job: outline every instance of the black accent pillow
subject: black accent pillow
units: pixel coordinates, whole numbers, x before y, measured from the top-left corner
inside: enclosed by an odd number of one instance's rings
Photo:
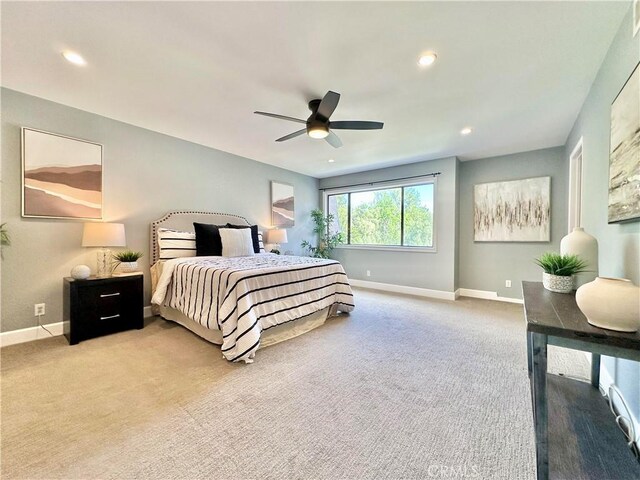
[[[218,226],[211,224],[194,223],[196,248],[196,256],[222,256],[222,242]]]
[[[225,228],[239,229],[250,228],[251,230],[252,241],[255,254],[260,253],[260,247],[258,235],[258,226],[256,225],[246,226],[248,225],[236,225],[228,223]],[[197,241],[197,234],[196,236],[196,243]]]

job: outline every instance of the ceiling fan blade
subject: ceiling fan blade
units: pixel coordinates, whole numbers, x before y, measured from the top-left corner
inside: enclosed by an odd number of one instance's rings
[[[335,148],[339,148],[343,145],[341,140],[340,139],[335,133],[331,132],[329,132],[328,136],[324,138],[329,144]]]
[[[264,112],[259,111],[255,111],[254,114],[256,114],[275,118],[285,120],[291,121],[293,122],[306,124],[306,120],[299,119],[282,115]]]
[[[362,130],[369,130],[382,129],[384,124],[382,122],[366,121],[337,121],[329,123],[329,128],[334,129]]]
[[[287,135],[277,139],[276,142],[280,142],[288,140],[296,137],[306,133],[306,128],[300,130]]]
[[[317,114],[325,119],[329,119],[329,118],[336,108],[338,104],[341,95],[333,91],[329,91],[324,97],[321,101],[319,105],[317,110]]]

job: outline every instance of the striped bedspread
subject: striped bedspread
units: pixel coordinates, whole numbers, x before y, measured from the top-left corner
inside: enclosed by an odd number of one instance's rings
[[[354,309],[353,296],[346,275],[341,264],[337,261],[304,257],[262,254],[248,257],[196,257],[182,258],[166,261],[151,302],[176,309],[207,328],[221,330],[223,337],[222,353],[227,360],[251,362],[259,345],[261,332],[271,327],[305,317],[322,309],[336,305],[343,313]]]

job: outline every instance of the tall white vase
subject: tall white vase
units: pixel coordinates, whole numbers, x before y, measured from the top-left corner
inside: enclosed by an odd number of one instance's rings
[[[576,293],[576,303],[587,319],[590,324],[602,328],[625,332],[634,332],[640,329],[640,288],[627,279],[597,277],[594,281],[580,287]]]
[[[574,288],[578,288],[583,285],[592,281],[598,276],[598,243],[596,238],[586,233],[582,227],[575,227],[571,233],[567,235],[561,240],[560,251],[562,255],[570,254],[571,255],[578,255],[586,264],[585,271],[574,276]]]

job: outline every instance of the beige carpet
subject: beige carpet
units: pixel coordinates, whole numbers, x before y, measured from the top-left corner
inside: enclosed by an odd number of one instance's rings
[[[309,334],[259,351],[252,366],[224,362],[218,349],[182,328],[155,318],[143,330],[126,332],[69,346],[63,336],[1,349],[1,473],[3,479],[66,478],[233,479],[256,478],[474,478],[534,479],[534,453],[522,306],[464,298],[456,303],[356,290],[356,310],[348,317],[334,319]],[[584,376],[588,366],[585,357],[554,354],[549,358],[554,370]]]

